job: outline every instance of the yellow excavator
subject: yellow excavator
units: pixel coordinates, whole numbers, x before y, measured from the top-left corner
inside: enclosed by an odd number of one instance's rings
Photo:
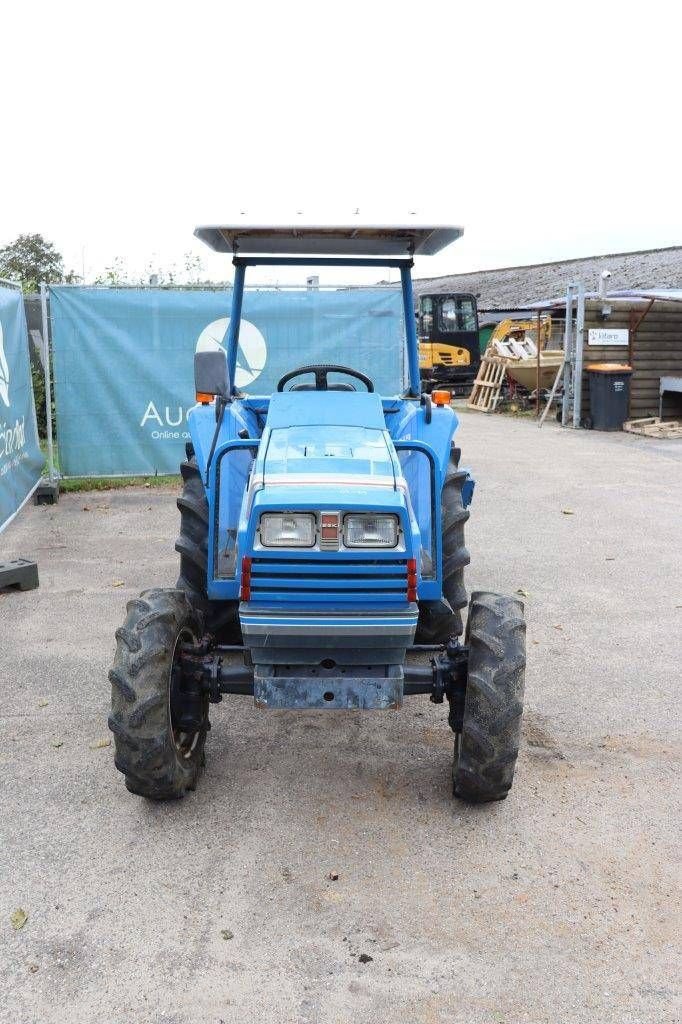
[[[430,391],[434,386],[443,385],[453,390],[466,390],[476,377],[480,363],[479,330],[476,296],[466,293],[429,293],[420,296],[417,316],[418,324],[420,373],[423,390]]]
[[[498,323],[489,339],[489,346],[496,342],[505,342],[509,339],[522,342],[526,334],[533,334],[534,341],[537,334],[537,320],[516,320],[509,318],[503,320]],[[551,335],[552,327],[551,316],[547,315],[540,319],[540,348],[545,347]]]
[[[500,357],[505,360],[507,376],[531,392],[536,389],[538,378],[538,346],[540,350],[539,369],[541,390],[547,390],[553,383],[558,367],[563,364],[563,349],[547,349],[552,333],[552,316],[546,315],[540,319],[539,333],[537,319],[521,320],[505,319],[498,324],[490,337],[485,354]]]

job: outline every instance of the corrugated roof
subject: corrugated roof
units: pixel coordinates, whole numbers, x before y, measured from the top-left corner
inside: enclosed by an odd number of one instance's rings
[[[640,301],[644,302],[652,300],[659,301],[682,302],[682,289],[618,289],[609,291],[603,296],[597,291],[585,291],[585,300],[600,300],[604,302],[625,301]],[[531,309],[557,308],[565,305],[565,295],[563,295],[530,304]]]
[[[682,288],[673,288],[669,289],[648,289],[644,290],[634,289],[621,289],[607,292],[610,298],[616,297],[652,299],[667,301],[682,302]]]
[[[682,246],[577,258],[564,261],[470,272],[435,278],[421,278],[414,281],[415,293],[436,292],[471,292],[477,296],[479,308],[519,308],[538,302],[541,298],[565,294],[567,283],[583,282],[587,289],[597,289],[602,270],[610,270],[609,286],[612,290],[629,289],[642,290],[679,289],[682,282]]]
[[[483,327],[499,323],[503,320],[522,321],[527,320],[535,316],[535,312],[532,307],[526,307],[521,309],[479,309],[479,326]]]

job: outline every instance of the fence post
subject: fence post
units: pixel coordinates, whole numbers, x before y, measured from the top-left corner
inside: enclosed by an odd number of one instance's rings
[[[567,287],[564,332],[564,364],[562,410],[562,426],[567,426],[569,418],[569,409],[573,384],[573,362],[572,329],[573,301],[573,285],[569,284]]]
[[[580,283],[577,288],[575,357],[574,368],[574,384],[573,427],[578,428],[581,422],[582,402],[583,349],[584,341],[585,303],[585,289],[584,284]]]
[[[40,290],[42,325],[42,338],[44,358],[45,383],[46,421],[48,456],[48,473],[50,484],[55,482],[53,434],[52,429],[52,395],[49,329],[47,305],[47,287],[46,283],[40,283]]]

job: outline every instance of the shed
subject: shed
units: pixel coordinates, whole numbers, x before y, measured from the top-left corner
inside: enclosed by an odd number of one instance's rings
[[[626,363],[632,366],[629,415],[631,419],[658,415],[661,377],[682,377],[682,289],[613,290],[602,296],[594,292],[586,294],[583,342],[583,378],[581,419],[590,416],[590,401],[586,367],[591,363]],[[664,396],[663,416],[682,417],[682,394],[671,392]],[[561,313],[565,299],[536,305]]]

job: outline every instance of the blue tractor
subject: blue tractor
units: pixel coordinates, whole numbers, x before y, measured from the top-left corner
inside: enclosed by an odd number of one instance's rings
[[[249,694],[262,709],[399,709],[405,696],[422,694],[449,706],[449,724],[455,734],[454,795],[473,803],[504,799],[511,788],[520,737],[525,665],[525,624],[519,600],[487,592],[472,593],[464,630],[462,612],[468,603],[462,574],[470,559],[463,535],[475,484],[454,442],[458,421],[447,392],[421,393],[411,269],[413,256],[436,252],[462,234],[459,228],[406,225],[235,225],[197,229],[196,234],[218,252],[232,252],[235,270],[231,312],[224,342],[206,343],[195,354],[196,405],[187,416],[191,437],[181,469],[180,574],[175,589],[150,589],[128,604],[111,672],[112,704],[109,725],[115,737],[115,762],[131,792],[153,799],[179,798],[195,787],[203,764],[210,706],[227,694]],[[364,321],[345,319],[339,305],[348,295],[336,290],[325,307],[317,288],[304,291],[281,352],[267,352],[252,343],[254,325],[242,317],[246,268],[282,266],[395,268],[400,272],[401,294],[387,310],[381,296]],[[276,375],[245,373],[245,364],[264,361]],[[385,331],[390,315],[399,329],[389,345]]]

